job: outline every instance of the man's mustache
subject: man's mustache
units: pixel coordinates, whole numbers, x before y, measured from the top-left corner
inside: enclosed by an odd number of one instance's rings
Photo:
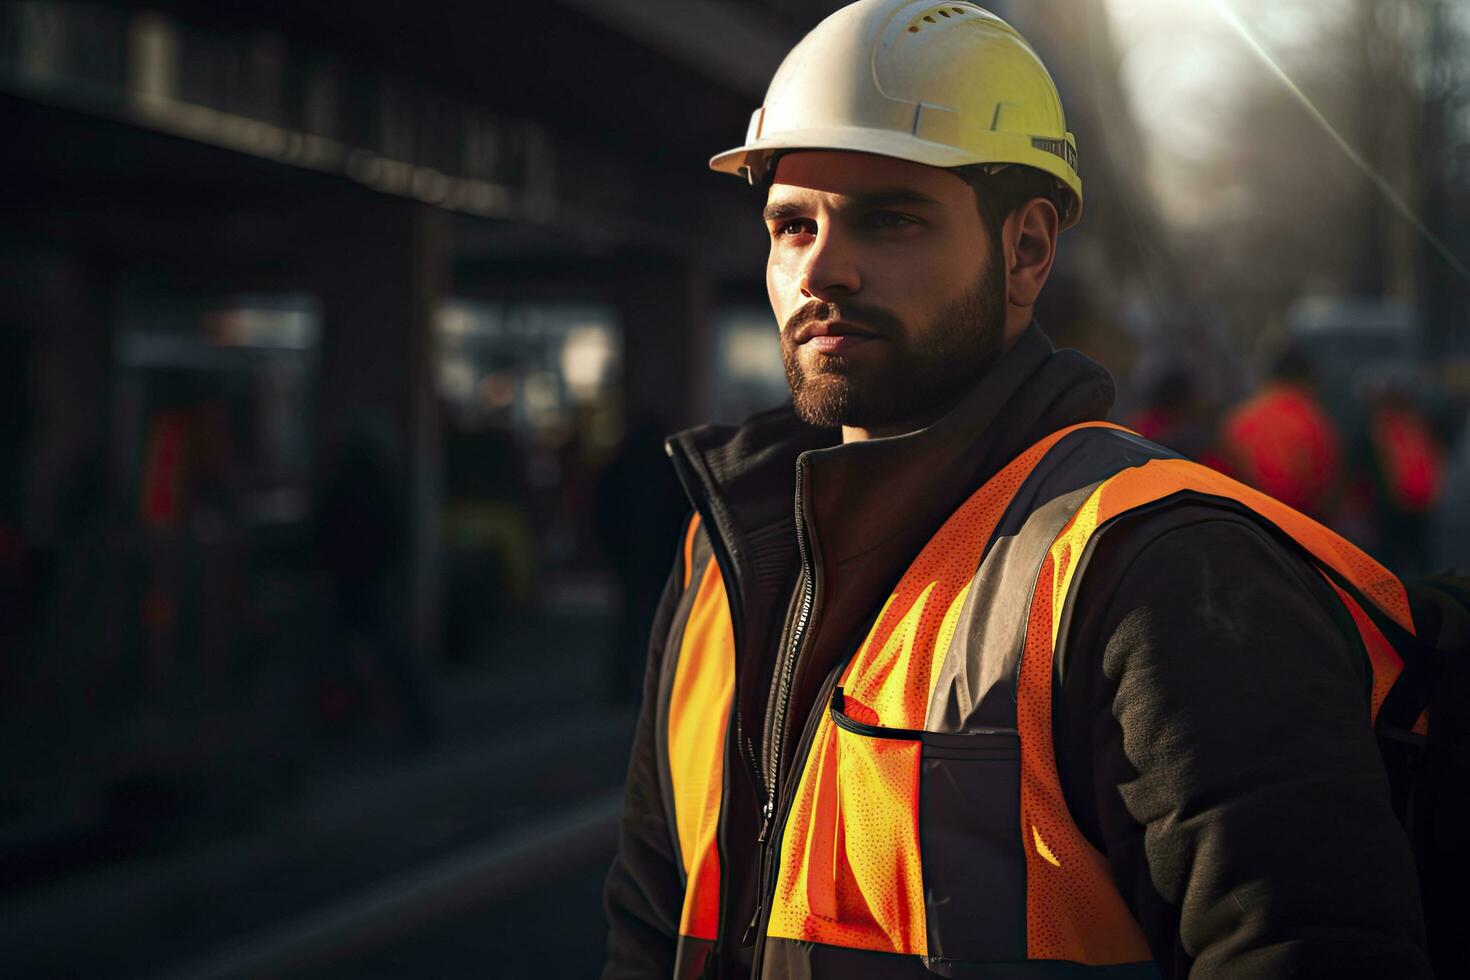
[[[881,337],[896,337],[901,333],[902,325],[898,317],[885,309],[874,305],[852,301],[840,302],[813,300],[795,311],[786,321],[782,331],[783,342],[801,344],[809,339],[811,326],[818,323],[840,323],[851,326],[855,330]]]

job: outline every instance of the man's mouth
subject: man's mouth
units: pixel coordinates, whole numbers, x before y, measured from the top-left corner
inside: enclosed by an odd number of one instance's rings
[[[832,321],[811,321],[799,327],[793,339],[798,346],[808,346],[819,352],[828,353],[844,352],[876,339],[878,335],[873,331],[848,321],[836,320]]]

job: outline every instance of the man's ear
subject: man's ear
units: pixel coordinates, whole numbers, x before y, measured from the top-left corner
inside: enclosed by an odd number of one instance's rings
[[[1024,309],[1032,307],[1046,282],[1054,261],[1059,227],[1059,215],[1053,203],[1045,198],[1037,196],[1011,213],[1003,224],[1001,239],[1003,244],[1008,305]]]

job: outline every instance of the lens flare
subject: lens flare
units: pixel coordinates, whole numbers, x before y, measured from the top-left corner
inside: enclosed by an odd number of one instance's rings
[[[1291,94],[1356,167],[1367,176],[1393,207],[1456,272],[1463,279],[1470,283],[1470,271],[1422,221],[1391,185],[1341,134],[1258,40],[1250,28],[1237,14],[1226,0],[1205,0],[1243,41],[1273,75],[1277,77]]]

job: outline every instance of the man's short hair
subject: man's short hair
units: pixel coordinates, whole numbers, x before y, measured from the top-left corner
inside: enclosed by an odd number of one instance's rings
[[[1041,170],[1023,165],[1010,165],[997,169],[990,165],[983,164],[954,168],[956,172],[973,187],[982,221],[991,237],[992,244],[999,248],[1001,226],[1007,217],[1032,199],[1039,197],[1049,200],[1056,208],[1060,217],[1065,221],[1066,209],[1055,178]]]

